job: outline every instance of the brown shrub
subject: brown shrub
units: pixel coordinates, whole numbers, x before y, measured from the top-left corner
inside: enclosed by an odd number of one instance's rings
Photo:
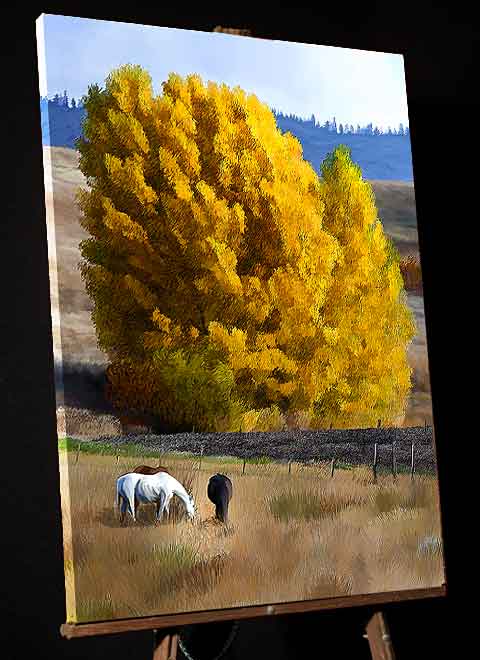
[[[400,264],[400,269],[404,282],[405,289],[408,291],[423,292],[423,286],[421,266],[419,260],[414,256],[410,255],[401,259]]]

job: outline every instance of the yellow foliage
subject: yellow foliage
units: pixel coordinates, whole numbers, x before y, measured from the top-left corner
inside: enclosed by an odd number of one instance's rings
[[[151,407],[159,416],[172,414],[164,407],[174,380],[165,380],[161,397],[149,366],[175,354],[188,373],[188,360],[201,353],[197,366],[208,391],[210,374],[221,392],[233,392],[231,417],[223,410],[218,428],[241,423],[248,429],[282,428],[287,418],[291,424],[354,426],[374,425],[379,418],[386,424],[402,415],[411,386],[406,350],[416,330],[405,300],[399,262],[378,218],[373,192],[345,148],[338,148],[324,161],[321,178],[303,158],[301,143],[290,134],[281,133],[270,110],[257,97],[240,89],[203,81],[200,76],[171,74],[154,97],[150,75],[139,67],[128,65],[110,73],[104,91],[94,86],[86,97],[84,135],[79,141],[80,165],[91,188],[78,194],[82,225],[91,237],[82,244],[82,274],[94,305],[93,317],[99,344],[117,366],[126,359],[136,377],[121,385],[128,372],[116,367],[116,387],[125,390],[117,405]],[[189,351],[189,359],[177,356],[180,349]]]
[[[171,329],[172,323],[170,319],[160,312],[159,308],[155,308],[152,314],[152,321],[161,331],[165,333],[169,333]]]
[[[260,413],[259,411],[251,410],[243,415],[241,422],[241,430],[244,432],[248,432],[255,431],[258,420]]]

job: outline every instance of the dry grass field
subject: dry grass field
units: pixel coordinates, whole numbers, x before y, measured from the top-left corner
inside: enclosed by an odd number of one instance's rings
[[[122,526],[114,506],[116,477],[141,463],[157,464],[153,458],[103,456],[79,453],[60,451],[68,621],[79,622],[235,607],[240,606],[438,586],[444,581],[437,482],[435,476],[417,476],[413,482],[408,475],[383,475],[374,485],[369,468],[339,469],[331,479],[328,464],[308,467],[293,463],[290,475],[286,464],[270,462],[247,463],[244,475],[242,460],[177,456],[161,456],[161,461],[194,495],[198,514],[193,522],[184,519],[179,506],[172,510],[170,519],[155,525],[153,507],[142,506],[136,523],[130,519]],[[234,484],[228,526],[215,522],[213,506],[206,497],[208,478],[218,471],[228,475]]]

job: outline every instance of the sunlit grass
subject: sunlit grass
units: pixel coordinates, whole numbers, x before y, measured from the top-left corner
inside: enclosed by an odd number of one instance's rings
[[[312,519],[319,519],[331,515],[336,515],[342,510],[355,505],[362,504],[365,500],[354,494],[350,495],[347,492],[340,495],[334,492],[313,493],[310,491],[302,492],[285,492],[280,495],[272,497],[268,501],[270,509],[275,518],[279,520],[286,521],[297,519],[311,520]]]

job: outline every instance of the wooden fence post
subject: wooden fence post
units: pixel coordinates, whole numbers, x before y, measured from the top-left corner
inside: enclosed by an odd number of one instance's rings
[[[373,468],[373,479],[374,483],[377,483],[377,443],[375,443],[374,445],[374,449]]]
[[[75,463],[78,463],[80,450],[81,442],[79,442],[77,448],[76,458]]]
[[[396,443],[394,440],[392,443],[392,473],[395,480],[396,478]]]
[[[336,464],[336,458],[332,458],[331,465],[331,478],[333,478],[334,474],[334,472]]]
[[[289,459],[288,464],[288,473],[291,474],[291,459]]]
[[[415,464],[414,457],[414,443],[412,440],[411,447],[411,478],[413,481],[414,477]]]
[[[242,474],[245,474],[246,459],[244,457],[243,461],[243,465]]]
[[[377,428],[380,428],[381,426],[381,422],[380,418],[377,422]]]

